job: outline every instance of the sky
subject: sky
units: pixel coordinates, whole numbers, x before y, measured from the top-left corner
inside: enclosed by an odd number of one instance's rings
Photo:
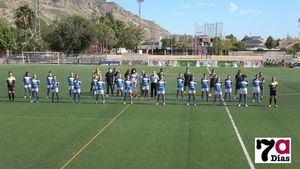
[[[283,38],[289,35],[295,37],[299,37],[299,33],[300,29],[298,21],[300,17],[300,0],[145,0],[142,6],[142,17],[154,21],[173,34],[194,34],[195,30],[195,24],[202,25],[208,23],[223,22],[224,26],[224,35],[233,34],[240,39],[247,35],[267,37],[271,35],[275,38]],[[115,2],[135,14],[138,14],[138,5],[137,0],[108,0],[108,2]]]

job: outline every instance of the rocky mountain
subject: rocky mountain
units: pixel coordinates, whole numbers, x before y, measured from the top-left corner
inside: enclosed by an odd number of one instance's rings
[[[113,2],[107,2],[104,0],[40,0],[40,7],[41,15],[42,19],[49,23],[54,20],[70,15],[74,15],[74,14],[83,16],[87,18],[90,18],[94,16],[100,16],[108,12],[113,14],[116,18],[128,23],[139,24],[139,17],[128,11],[123,8],[117,4]],[[28,4],[33,7],[33,0],[0,0],[0,17],[12,23],[15,9],[21,5]],[[152,21],[142,19],[141,24],[144,29],[145,33],[145,39],[152,39],[156,38],[169,36],[170,33]]]

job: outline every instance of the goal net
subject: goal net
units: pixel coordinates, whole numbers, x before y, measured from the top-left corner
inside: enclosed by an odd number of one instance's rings
[[[22,52],[22,63],[25,64],[64,64],[64,55],[62,53],[56,52]]]

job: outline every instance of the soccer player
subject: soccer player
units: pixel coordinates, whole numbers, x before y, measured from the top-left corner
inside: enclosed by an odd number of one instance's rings
[[[9,101],[13,102],[15,99],[15,93],[14,95],[15,91],[15,85],[16,79],[13,75],[11,71],[8,72],[8,77],[6,81],[7,85],[8,93]]]
[[[240,94],[238,107],[239,105],[239,107],[241,106],[242,98],[244,99],[245,108],[246,107],[248,107],[247,97],[248,91],[248,87],[249,83],[247,79],[247,76],[246,75],[242,75],[242,79],[243,79],[240,83],[240,88],[239,86],[240,90]]]
[[[105,104],[105,98],[104,89],[105,83],[102,79],[102,76],[100,76],[97,82],[97,86],[96,99],[96,104],[98,104],[99,98],[100,94],[102,99],[102,104]]]
[[[149,92],[150,86],[150,80],[147,76],[147,73],[144,73],[144,75],[142,79],[142,96],[141,100],[143,100],[144,97],[147,97],[148,101],[150,101],[150,96]]]
[[[74,79],[75,81],[74,73],[71,72],[69,77],[68,78],[69,92],[69,99],[72,99],[72,94],[74,90]]]
[[[59,100],[59,81],[58,81],[56,76],[54,74],[53,79],[51,87],[52,86],[51,90],[52,88],[52,103],[54,103],[55,99],[56,96],[56,101],[58,104]]]
[[[201,101],[203,101],[204,95],[205,92],[206,96],[206,100],[208,103],[209,99],[209,94],[210,96],[209,87],[209,79],[208,79],[206,74],[203,74],[203,78],[201,80]]]
[[[110,67],[108,72],[105,74],[106,78],[106,82],[107,88],[106,87],[107,92],[106,93],[108,97],[110,91],[111,91],[111,95],[115,94],[114,93],[114,80],[115,82],[114,77],[114,73],[112,68]]]
[[[210,90],[210,95],[211,95],[213,88],[214,90],[215,84],[216,82],[218,77],[215,71],[215,69],[212,69],[212,71],[210,75],[210,88],[209,92]]]
[[[154,70],[153,73],[150,77],[151,83],[151,97],[156,97],[157,95],[157,84],[160,78],[161,77],[157,74],[156,73]]]
[[[82,83],[80,79],[79,80],[79,76],[77,73],[75,76],[74,84],[73,99],[74,99],[73,103],[76,103],[77,98],[78,100],[79,105],[81,102],[81,83]]]
[[[91,90],[91,95],[94,97],[96,95],[97,89],[98,75],[94,74],[93,75],[91,83],[91,88],[90,92]]]
[[[193,97],[193,101],[195,106],[197,105],[196,102],[196,96],[195,98],[196,90],[196,84],[197,84],[193,75],[191,77],[191,81],[189,83],[188,90],[189,88],[188,93],[188,101],[187,105],[191,105],[190,104],[191,97]]]
[[[133,105],[132,98],[132,94],[133,82],[129,75],[127,75],[125,82],[124,80],[125,89],[124,100],[124,104],[126,104],[127,99],[127,95],[129,97],[131,105],[132,103]]]
[[[33,74],[33,76],[31,80],[31,86],[32,98],[31,103],[35,103],[33,102],[39,103],[39,90],[40,80],[38,79],[36,74]]]
[[[237,92],[240,91],[240,84],[243,79],[242,78],[242,74],[241,70],[238,70],[237,74],[235,76],[235,94],[234,99],[236,99]]]
[[[255,103],[255,102],[259,103],[260,101],[259,95],[260,93],[260,86],[261,82],[259,76],[260,75],[255,75],[255,79],[254,77],[252,84],[253,84],[253,93],[252,102]]]
[[[278,107],[277,102],[277,88],[279,83],[277,82],[275,77],[272,77],[272,80],[270,84],[269,85],[270,91],[269,106],[270,108],[272,105],[272,99],[274,99],[274,107]]]
[[[31,77],[29,72],[27,71],[23,77],[24,87],[24,99],[28,98],[27,97],[27,93],[28,93],[28,97],[31,98]]]
[[[179,94],[180,92],[181,96],[181,100],[183,101],[184,97],[184,82],[183,75],[184,74],[180,73],[177,79],[177,87],[176,102],[178,100]]]
[[[124,81],[119,73],[116,77],[116,83],[115,81],[117,88],[117,97],[121,96],[123,98],[124,83]]]
[[[160,95],[162,98],[163,104],[165,107],[166,103],[165,95],[166,85],[166,81],[164,79],[164,75],[160,75],[160,79],[157,84],[157,101],[156,105],[159,105],[160,101]]]
[[[261,99],[263,99],[264,95],[264,86],[265,80],[263,76],[263,74],[261,71],[259,74],[259,78],[261,82],[260,85]]]
[[[225,96],[224,97],[226,101],[227,96],[228,94],[229,100],[230,103],[232,100],[232,83],[231,76],[229,75],[227,75],[227,79],[225,81]]]
[[[184,91],[186,91],[189,86],[189,84],[191,80],[192,75],[189,69],[190,68],[186,68],[186,72],[184,74]]]
[[[47,77],[46,76],[47,86],[47,97],[46,95],[45,99],[49,99],[48,98],[50,94],[50,91],[52,87],[53,82],[53,78],[52,71],[49,71]]]
[[[132,95],[135,97],[137,97],[137,88],[139,76],[138,75],[136,68],[133,68],[131,71],[131,76],[130,76],[132,83]],[[127,76],[126,77],[127,79]]]
[[[142,87],[143,89],[143,84],[142,83],[145,73],[144,69],[141,73],[140,77],[139,75],[139,79],[140,89],[141,97],[143,97],[143,91]]]
[[[214,105],[216,104],[216,100],[218,96],[220,102],[220,106],[224,105],[223,104],[223,101],[222,88],[223,85],[221,81],[220,77],[217,77],[216,84],[215,82],[214,88],[215,92],[214,101]]]

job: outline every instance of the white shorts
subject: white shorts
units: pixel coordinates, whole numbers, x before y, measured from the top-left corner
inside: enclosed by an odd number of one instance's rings
[[[197,93],[196,92],[196,90],[189,90],[188,93],[193,94]]]
[[[81,93],[81,89],[74,89],[73,92],[79,94]]]
[[[260,88],[258,87],[253,87],[253,93],[260,93]]]
[[[59,89],[57,88],[53,89],[52,88],[52,93],[58,93],[59,91]]]
[[[127,89],[126,88],[125,93],[132,93],[132,90],[131,89]]]
[[[124,90],[124,88],[122,87],[120,88],[116,88],[119,90]]]
[[[52,88],[52,85],[47,85],[47,88]]]
[[[232,88],[228,89],[225,89],[225,93],[232,93]]]
[[[165,91],[157,91],[157,94],[165,94]]]
[[[104,90],[97,90],[97,94],[100,95],[104,95]]]
[[[33,89],[32,87],[32,92],[38,92],[40,90],[37,88]]]
[[[184,91],[184,90],[183,86],[182,88],[177,88],[177,91]]]
[[[209,91],[209,88],[202,88],[202,91]]]
[[[69,90],[74,90],[74,86],[69,86]]]
[[[215,91],[215,95],[221,95],[222,93],[222,91]]]
[[[243,88],[245,89],[240,89],[240,94],[248,94],[248,92],[247,88]]]
[[[29,85],[24,85],[25,90],[26,89],[30,89],[31,87],[30,83]]]
[[[149,90],[149,86],[142,86],[142,90]]]

